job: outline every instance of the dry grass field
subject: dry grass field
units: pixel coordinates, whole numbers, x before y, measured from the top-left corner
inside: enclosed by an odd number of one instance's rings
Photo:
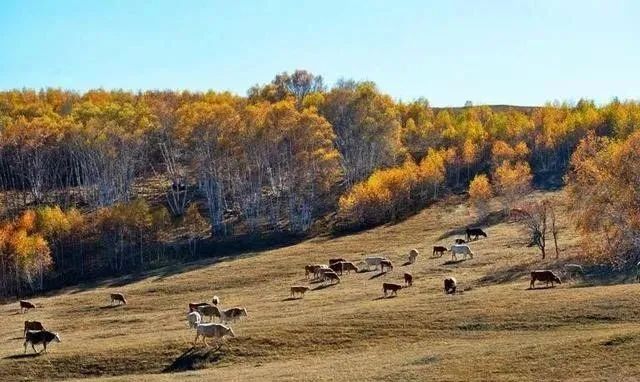
[[[39,309],[19,315],[17,302],[0,306],[0,381],[85,378],[114,381],[225,380],[243,381],[288,380],[433,380],[456,381],[601,380],[640,381],[640,284],[594,285],[570,282],[554,288],[529,290],[528,271],[539,268],[561,269],[555,258],[543,263],[534,248],[528,248],[518,225],[498,221],[485,225],[489,237],[470,244],[476,255],[473,259],[451,264],[449,255],[431,259],[431,245],[449,245],[457,235],[456,231],[473,221],[466,205],[451,201],[430,207],[403,222],[337,238],[317,238],[293,246],[216,261],[212,260],[152,272],[142,278],[108,280],[33,299]],[[246,306],[249,317],[233,325],[237,338],[228,340],[218,353],[190,345],[196,333],[185,322],[187,302],[209,300],[214,294],[220,296],[222,306]],[[390,273],[378,276],[374,271],[343,276],[341,284],[323,288],[316,283],[303,299],[289,300],[289,286],[305,283],[304,265],[339,257],[355,260],[371,254],[389,255],[397,267]],[[63,343],[51,345],[48,355],[22,355],[22,328],[24,319],[41,320],[48,329],[59,332]],[[401,281],[405,270],[414,274],[414,286],[399,291],[398,297],[382,299],[382,281]],[[579,251],[575,235],[564,221],[561,262]],[[454,274],[465,292],[446,296],[442,291],[442,278]],[[109,292],[122,291],[130,301],[128,306],[109,308]],[[412,247],[421,251],[417,263],[401,267]]]

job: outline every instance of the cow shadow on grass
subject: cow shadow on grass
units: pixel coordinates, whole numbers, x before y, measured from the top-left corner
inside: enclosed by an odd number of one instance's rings
[[[182,354],[163,370],[164,373],[181,372],[205,368],[217,363],[224,357],[225,353],[220,350],[220,346],[213,348],[197,348],[193,347],[189,349]]]
[[[38,357],[42,355],[42,353],[28,353],[26,354],[17,354],[4,357],[3,359],[25,359],[34,358]]]
[[[398,296],[396,295],[392,295],[394,294],[387,296],[380,296],[373,299],[371,300],[374,301],[383,300],[395,298]]]
[[[446,261],[443,263],[441,264],[444,266],[450,265],[454,265],[462,263],[466,261],[466,259],[460,259],[458,260],[450,260]]]
[[[121,306],[124,306],[122,305],[104,305],[106,306],[102,306],[98,309],[104,310],[109,309],[113,309],[117,308]]]
[[[377,273],[373,275],[370,278],[369,276],[369,280],[375,279],[385,275],[389,272],[384,271],[386,272],[383,272]]]
[[[311,290],[314,291],[325,289],[334,286],[338,285],[338,283],[333,283],[335,284],[321,284],[316,287]]]
[[[281,300],[282,302],[293,301],[301,300],[303,298],[301,297],[289,297],[285,298]]]

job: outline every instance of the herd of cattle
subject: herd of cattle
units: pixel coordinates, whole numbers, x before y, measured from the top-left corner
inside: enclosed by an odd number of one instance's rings
[[[214,296],[210,303],[206,302],[188,303],[187,326],[196,330],[195,346],[200,338],[202,342],[207,347],[206,338],[212,338],[216,341],[221,340],[226,336],[235,337],[235,333],[228,324],[247,316],[247,310],[242,307],[235,307],[227,309],[220,309],[220,300],[219,296]],[[313,282],[319,282],[327,286],[340,283],[341,277],[352,272],[357,273],[380,269],[380,275],[393,270],[394,266],[391,260],[381,256],[368,256],[357,264],[341,258],[329,259],[329,264],[309,264],[305,266],[305,277]],[[432,255],[440,257],[446,252],[451,252],[453,262],[458,260],[459,255],[465,260],[474,256],[468,243],[482,236],[486,238],[487,234],[481,228],[465,228],[466,239],[457,238],[450,248],[437,245],[433,247]],[[42,353],[47,351],[47,344],[61,341],[58,333],[47,331],[41,322],[26,320],[24,324],[24,353],[29,343],[37,354],[36,345],[43,345]],[[553,272],[549,270],[535,270],[531,272],[530,288],[534,288],[536,281],[548,284],[561,283],[560,278]],[[402,289],[413,285],[413,277],[411,273],[404,272],[404,284],[383,282],[382,289],[384,297],[395,295]],[[458,289],[458,281],[453,277],[446,277],[443,282],[444,293],[455,294]],[[290,294],[293,299],[297,296],[301,298],[312,288],[301,285],[295,285],[290,287]],[[121,293],[110,293],[111,305],[128,304],[125,296]],[[33,303],[20,299],[20,312],[24,313],[36,307]],[[407,265],[415,263],[419,254],[415,248],[409,252]],[[582,273],[582,268],[578,265],[568,265],[574,267]],[[208,317],[209,323],[203,320]],[[219,321],[214,323],[214,317]]]

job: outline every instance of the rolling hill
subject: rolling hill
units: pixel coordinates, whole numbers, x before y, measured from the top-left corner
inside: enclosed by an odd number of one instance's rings
[[[90,380],[137,381],[202,380],[436,380],[632,380],[638,376],[637,354],[640,350],[640,284],[601,285],[590,280],[567,282],[558,287],[529,290],[528,271],[540,268],[561,269],[561,263],[574,260],[579,251],[576,236],[565,218],[562,222],[561,258],[542,261],[534,248],[528,248],[519,225],[496,218],[483,223],[489,237],[470,244],[476,254],[472,260],[454,263],[448,255],[432,259],[430,249],[433,244],[449,245],[460,233],[460,228],[474,222],[462,199],[453,198],[430,207],[400,223],[342,237],[318,237],[296,245],[226,258],[215,258],[179,267],[165,268],[134,277],[105,280],[60,291],[49,296],[33,299],[38,309],[19,315],[17,302],[0,306],[0,381],[85,378]],[[238,337],[228,340],[218,353],[190,345],[196,333],[187,327],[185,319],[187,302],[209,300],[214,294],[220,296],[222,306],[245,306],[249,316],[232,326]],[[367,272],[343,276],[341,283],[327,288],[315,283],[304,299],[289,299],[290,285],[306,283],[303,265],[340,257],[356,260],[370,254],[383,254],[393,259],[396,269],[385,275]],[[25,319],[42,321],[48,329],[59,332],[63,343],[51,345],[47,355],[22,355],[22,326]],[[401,290],[396,298],[382,298],[382,281],[400,281],[405,270],[414,274],[414,286]],[[442,277],[452,275],[457,278],[464,293],[446,296],[442,291]],[[109,307],[109,292],[125,292],[130,304],[120,307]],[[421,251],[416,264],[402,266],[411,248]]]

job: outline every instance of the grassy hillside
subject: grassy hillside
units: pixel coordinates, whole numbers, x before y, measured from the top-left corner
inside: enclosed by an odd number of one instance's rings
[[[534,248],[528,248],[517,224],[496,221],[486,226],[489,237],[470,244],[477,255],[473,260],[452,264],[449,256],[431,259],[430,246],[451,243],[459,228],[473,221],[466,206],[453,199],[428,208],[404,222],[338,238],[317,238],[286,248],[245,255],[239,258],[206,261],[179,268],[163,269],[136,279],[115,279],[67,290],[53,296],[33,300],[40,308],[23,315],[17,313],[17,303],[0,306],[0,381],[91,377],[99,380],[134,381],[207,380],[222,378],[234,380],[571,380],[631,379],[638,376],[637,355],[640,350],[640,284],[601,286],[567,283],[552,289],[527,290],[529,269],[560,266],[557,262],[542,263]],[[195,332],[186,327],[185,317],[187,302],[209,300],[215,294],[221,297],[223,306],[246,306],[250,317],[233,326],[238,337],[230,340],[220,353],[190,348]],[[313,290],[303,299],[288,300],[288,286],[305,283],[303,265],[336,257],[358,260],[366,254],[385,254],[397,264],[393,272],[379,277],[373,271],[344,277],[339,285]],[[49,355],[22,356],[22,322],[26,319],[41,320],[49,329],[60,332],[63,342],[51,346]],[[404,270],[414,273],[414,286],[400,291],[398,297],[382,299],[382,281],[401,281]],[[575,236],[565,221],[561,238],[562,262],[578,251]],[[441,288],[442,277],[453,274],[466,290],[461,295],[443,295]],[[108,293],[122,290],[129,298],[128,306],[110,308]],[[416,264],[402,267],[410,248],[417,248],[421,253]]]

